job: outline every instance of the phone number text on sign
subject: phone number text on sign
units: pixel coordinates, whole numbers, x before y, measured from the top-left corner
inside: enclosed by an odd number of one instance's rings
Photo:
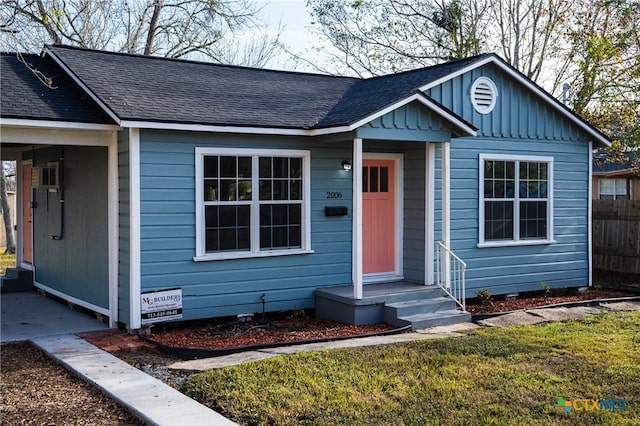
[[[141,325],[157,322],[174,320],[182,318],[182,292],[180,288],[174,289],[143,293],[141,295]]]

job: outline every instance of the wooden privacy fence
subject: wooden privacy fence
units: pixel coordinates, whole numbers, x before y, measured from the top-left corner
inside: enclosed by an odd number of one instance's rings
[[[592,237],[593,269],[630,273],[640,273],[640,200],[593,200],[592,223],[593,232]]]

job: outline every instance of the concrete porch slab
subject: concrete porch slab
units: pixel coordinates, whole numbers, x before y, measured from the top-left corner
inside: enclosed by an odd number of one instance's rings
[[[3,294],[1,300],[1,330],[0,339],[1,343],[30,340],[34,338],[91,331],[108,329],[108,325],[86,314],[72,309],[57,301],[36,292],[14,293]]]

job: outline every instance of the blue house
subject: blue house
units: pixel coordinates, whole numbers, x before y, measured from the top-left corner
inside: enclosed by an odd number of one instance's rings
[[[362,79],[245,68],[122,54],[55,45],[46,47],[41,55],[2,54],[1,158],[18,160],[18,260],[21,267],[33,270],[35,286],[135,330],[157,321],[185,320],[315,307],[318,315],[356,323],[383,321],[417,327],[467,319],[469,315],[454,307],[486,287],[494,295],[542,289],[542,282],[554,288],[591,285],[590,238],[591,151],[610,142],[607,138],[493,53],[388,76]]]

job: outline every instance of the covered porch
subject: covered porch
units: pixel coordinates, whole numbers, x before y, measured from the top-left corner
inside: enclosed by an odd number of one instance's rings
[[[316,314],[321,317],[330,318],[354,324],[385,322],[400,326],[411,325],[414,329],[469,320],[464,308],[465,263],[450,250],[450,142],[452,138],[475,135],[475,129],[457,117],[417,97],[406,104],[391,109],[384,115],[357,128],[352,143],[352,276],[351,285],[318,289],[316,293]]]

